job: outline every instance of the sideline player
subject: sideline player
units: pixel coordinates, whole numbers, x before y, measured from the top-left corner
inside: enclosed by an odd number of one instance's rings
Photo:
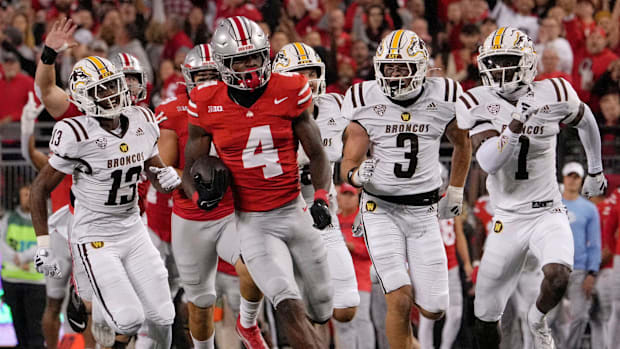
[[[429,57],[425,44],[414,32],[407,30],[396,30],[385,36],[377,49],[374,61],[376,81],[356,84],[347,91],[342,109],[343,115],[351,121],[344,132],[344,148],[341,174],[344,180],[357,187],[363,187],[361,202],[361,214],[368,251],[385,295],[387,304],[386,331],[391,348],[412,348],[413,336],[409,320],[412,306],[416,305],[423,316],[433,320],[441,318],[448,307],[448,274],[446,257],[437,216],[446,219],[459,215],[462,207],[463,189],[471,157],[471,147],[466,132],[458,129],[454,117],[454,103],[461,92],[460,85],[455,81],[444,78],[426,77]],[[439,160],[439,148],[443,131],[454,146],[451,177],[446,196],[439,202],[438,190],[441,184]]]
[[[33,187],[33,221],[38,237],[38,250],[34,260],[39,270],[52,277],[58,276],[57,264],[49,247],[45,199],[66,174],[73,174],[72,192],[76,195],[75,214],[69,238],[74,256],[79,256],[87,275],[94,294],[94,323],[99,310],[105,323],[113,328],[117,335],[111,342],[100,344],[125,346],[131,336],[135,335],[146,317],[153,325],[149,328],[159,347],[169,348],[174,311],[167,282],[167,272],[139,217],[136,189],[140,174],[144,167],[152,183],[163,191],[170,191],[180,184],[180,179],[172,167],[165,167],[158,155],[157,146],[159,131],[151,111],[140,107],[130,107],[130,95],[122,72],[118,72],[109,60],[95,56],[91,56],[76,62],[70,78],[71,99],[85,115],[61,121],[55,125],[50,144],[53,155],[36,178]],[[84,280],[77,280],[79,289],[85,289]]]
[[[239,16],[225,19],[219,23],[211,42],[216,62],[223,81],[213,81],[200,85],[191,92],[189,106],[189,137],[185,152],[185,168],[190,168],[196,159],[209,153],[212,140],[219,156],[232,175],[232,186],[241,243],[241,254],[254,281],[276,307],[276,316],[293,348],[320,348],[322,344],[315,330],[306,317],[303,303],[293,275],[293,260],[305,284],[312,285],[305,294],[309,301],[310,319],[322,323],[328,321],[332,314],[332,289],[330,284],[325,247],[319,232],[312,228],[312,220],[319,229],[324,229],[331,223],[328,195],[330,176],[329,161],[323,149],[319,131],[308,110],[312,102],[312,94],[305,77],[295,74],[272,73],[269,58],[269,40],[258,24],[244,17]],[[300,196],[297,154],[298,139],[310,159],[312,181],[316,189],[314,202],[309,211]],[[194,187],[188,170],[183,172],[185,192],[196,201],[201,195]]]
[[[541,264],[544,277],[536,303],[531,305],[527,317],[528,327],[533,334],[534,348],[555,348],[545,316],[561,299],[565,292],[573,262],[573,248],[572,235],[555,176],[555,160],[556,136],[560,130],[560,124],[576,127],[585,150],[588,161],[588,172],[582,191],[587,196],[598,195],[606,190],[606,181],[603,174],[598,127],[589,107],[581,102],[570,84],[561,78],[550,79],[534,82],[537,60],[531,39],[516,28],[502,27],[490,34],[483,43],[478,60],[483,86],[474,88],[463,94],[457,103],[457,119],[460,128],[469,130],[479,165],[488,173],[487,188],[495,209],[493,232],[488,237],[477,277],[475,305],[475,330],[480,348],[498,348],[501,338],[498,323],[508,300],[516,286],[528,251],[532,251]]]
[[[295,72],[306,76],[313,94],[313,117],[320,130],[323,144],[333,169],[335,162],[340,160],[342,152],[342,134],[348,121],[341,116],[341,107],[344,96],[334,93],[325,94],[325,66],[316,52],[309,46],[303,43],[295,42],[284,46],[276,55],[273,64],[272,72]],[[346,246],[341,232],[337,215],[338,207],[335,186],[330,182],[329,199],[329,206],[332,217],[332,224],[321,232],[327,248],[327,255],[331,278],[334,288],[334,306],[333,317],[340,322],[348,322],[352,320],[360,301],[352,258]],[[311,181],[309,160],[302,148],[298,152],[298,161],[300,168],[301,191],[308,207],[312,204],[314,197],[314,188]],[[336,329],[341,333],[337,322]],[[348,338],[340,338],[345,342]]]
[[[241,310],[237,325],[237,331],[248,349],[267,348],[256,322],[262,299],[262,295],[253,282],[243,263],[239,258],[239,240],[235,225],[233,199],[230,190],[214,210],[206,212],[201,209],[179,189],[173,192],[172,237],[172,247],[186,294],[188,298],[189,328],[195,348],[213,348],[214,334],[213,311],[216,299],[215,284],[218,261],[218,255],[231,265],[236,265],[237,272],[240,276],[241,298]],[[182,70],[187,88],[173,98],[164,101],[155,111],[157,118],[161,120],[160,156],[165,163],[173,165],[181,176],[185,160],[184,151],[188,138],[188,124],[187,107],[191,91],[202,82],[219,80],[219,74],[212,56],[212,48],[207,44],[200,44],[191,49],[186,56]]]

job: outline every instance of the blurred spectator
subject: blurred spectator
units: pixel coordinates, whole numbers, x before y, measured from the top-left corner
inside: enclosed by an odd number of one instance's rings
[[[337,52],[342,55],[349,56],[351,51],[351,46],[352,40],[351,35],[344,30],[344,14],[342,10],[338,9],[335,9],[328,13],[327,28],[322,30],[321,29],[322,45],[323,46]]]
[[[466,23],[478,23],[480,22],[489,16],[489,4],[484,0],[461,0],[461,8],[463,11],[463,21]]]
[[[603,119],[601,130],[602,154],[605,155],[614,155],[620,153],[620,94],[616,91],[611,91],[600,98],[600,108]]]
[[[119,12],[117,10],[113,10],[106,13],[104,18],[99,29],[99,37],[104,40],[109,47],[113,46],[116,40],[115,36],[119,27],[123,26]]]
[[[620,37],[619,39],[618,21],[613,21],[610,11],[598,11],[594,17],[596,22],[597,26],[601,27],[607,34],[608,42],[608,47],[615,51],[618,47]]]
[[[159,102],[174,97],[178,93],[179,89],[179,83],[183,83],[184,79],[177,67],[181,67],[174,65],[173,61],[169,60],[162,60],[159,71],[161,84],[160,94],[159,98],[160,98]],[[155,105],[159,104],[154,101]]]
[[[572,79],[570,75],[563,71],[559,71],[560,56],[557,50],[554,45],[548,45],[544,51],[540,60],[539,66],[543,66],[536,78],[537,81],[542,80],[549,78],[560,77],[564,78],[572,84]]]
[[[165,12],[166,16],[178,16],[182,18],[187,17],[193,6],[191,0],[163,0]]]
[[[205,17],[203,12],[201,8],[197,7],[193,7],[189,15],[185,21],[184,26],[184,31],[195,45],[206,43],[209,41],[211,34],[209,31],[205,22]]]
[[[52,23],[59,18],[63,16],[71,18],[72,11],[76,9],[72,7],[77,4],[74,0],[54,0],[54,3],[51,9],[47,10],[46,15],[46,20],[48,23]]]
[[[552,45],[557,53],[559,60],[557,70],[561,71],[568,74],[572,74],[573,56],[573,52],[569,42],[564,38],[560,37],[562,29],[561,22],[558,22],[554,17],[549,17],[542,20],[539,35],[539,43],[535,45],[538,57],[543,57],[543,53],[546,47]],[[543,70],[542,60],[539,60],[538,68]]]
[[[338,79],[334,83],[330,84],[326,87],[326,92],[330,93],[333,92],[338,93],[344,95],[347,89],[354,84],[361,81],[360,79],[355,79],[355,64],[351,58],[345,57],[340,57],[338,64]]]
[[[23,70],[32,76],[35,70],[34,53],[33,49],[24,44],[23,39],[23,33],[15,27],[7,26],[0,35],[0,40],[2,47],[5,51],[14,53],[17,57]]]
[[[491,16],[497,20],[497,23],[500,27],[509,26],[517,28],[526,33],[535,43],[537,39],[539,29],[538,18],[532,15],[535,5],[534,0],[512,0],[512,4],[507,4],[500,0],[489,0],[489,6],[491,9]]]
[[[362,16],[356,16],[354,20],[353,33],[354,37],[358,40],[361,40],[367,44],[370,51],[375,52],[379,43],[383,37],[390,29],[389,25],[385,18],[385,9],[382,5],[374,4],[369,6],[368,6],[365,12],[366,17],[366,21],[364,24]],[[330,22],[334,20],[339,21],[344,18],[342,16],[342,11],[338,10],[340,12],[330,19]]]
[[[606,70],[596,81],[591,91],[591,95],[599,97],[609,92],[617,92],[620,88],[620,60],[617,60],[610,63]]]
[[[585,50],[575,51],[575,60],[573,66],[573,78],[574,86],[580,97],[583,101],[590,102],[590,92],[596,80],[600,78],[602,74],[606,71],[610,63],[619,58],[611,50],[606,47],[607,43],[606,35],[602,28],[597,27],[589,33],[586,39],[586,46]]]
[[[115,37],[115,45],[109,48],[109,54],[111,57],[122,52],[132,54],[142,63],[147,75],[149,81],[153,81],[154,76],[150,62],[141,42],[138,39],[138,27],[132,23],[127,23],[118,28]]]
[[[105,58],[106,58],[110,55],[108,55],[109,49],[107,45],[104,40],[98,39],[94,39],[88,46],[88,47],[90,51],[89,55],[93,55],[98,56]]]
[[[2,62],[0,72],[0,97],[2,108],[0,108],[0,127],[6,123],[19,121],[21,117],[23,106],[28,102],[28,92],[34,92],[34,81],[32,77],[22,73],[20,63],[15,52],[0,51],[0,61]]]
[[[82,8],[75,11],[71,17],[74,23],[78,25],[81,28],[90,30],[92,32],[96,32],[95,23],[92,12],[85,8]]]
[[[447,45],[446,50],[456,50],[461,48],[461,42],[459,36],[460,31],[463,26],[463,19],[462,2],[459,1],[455,2],[451,2],[447,7],[447,20],[445,23],[445,30],[437,35],[441,45]]]
[[[373,80],[375,76],[373,62],[372,58],[373,56],[370,52],[366,43],[361,40],[357,40],[353,42],[351,50],[351,56],[354,61],[356,65],[356,72],[355,77],[364,80]]]
[[[299,36],[304,36],[309,32],[315,30],[316,26],[323,16],[324,12],[323,2],[317,1],[290,0],[283,2],[286,6],[285,10],[288,15],[295,23],[295,29]]]
[[[414,31],[427,45],[429,50],[431,49],[433,42],[432,37],[428,30],[428,21],[423,18],[417,18],[412,21],[410,30]]]
[[[151,21],[148,26],[145,34],[147,42],[145,49],[149,58],[152,67],[160,67],[161,59],[163,55],[164,45],[167,39],[167,35],[166,28],[165,24],[155,21]]]
[[[279,52],[282,47],[291,42],[287,34],[281,31],[277,31],[272,34],[270,41],[271,47],[271,55],[274,56]]]
[[[119,0],[120,3],[118,8],[121,18],[122,23],[126,25],[132,23],[136,28],[135,35],[137,39],[141,42],[145,42],[145,36],[146,22],[144,17],[139,13],[133,0]]]
[[[350,32],[353,30],[354,22],[357,17],[362,16],[365,12],[367,6],[373,1],[369,0],[353,0],[346,8],[344,30]]]
[[[591,2],[587,0],[578,0],[575,6],[575,0],[560,0],[558,4],[564,9],[566,16],[563,22],[565,31],[565,35],[571,46],[575,55],[585,50],[585,43],[587,34],[594,30],[596,26],[593,15],[594,13],[594,8]]]
[[[485,40],[491,33],[498,29],[498,27],[497,23],[494,19],[490,18],[485,18],[482,22],[480,26],[481,36],[480,35],[481,41],[481,42]]]
[[[446,72],[446,76],[451,78],[460,82],[464,90],[467,90],[475,86],[477,78],[477,60],[476,62],[480,37],[480,30],[478,26],[474,24],[466,24],[462,29],[460,33],[460,39],[462,48],[458,50],[452,50],[448,57]]]
[[[547,14],[547,18],[553,18],[560,23],[563,23],[563,19],[565,18],[567,14],[565,10],[561,7],[559,6],[555,6],[550,9]],[[562,28],[562,33],[564,33],[564,28]]]
[[[44,275],[36,271],[33,260],[37,248],[36,237],[30,214],[30,185],[24,185],[19,190],[19,206],[13,211],[7,213],[0,222],[0,249],[2,256],[2,284],[4,291],[3,299],[10,308],[15,332],[18,344],[16,348],[44,348],[44,340],[41,323],[46,301],[46,292]]]
[[[34,49],[35,44],[35,40],[34,35],[32,29],[32,24],[28,15],[26,12],[17,12],[14,16],[11,23],[12,27],[16,28],[21,34],[22,41],[22,45],[30,49],[30,54],[32,54],[32,49]],[[33,56],[29,56],[20,50],[21,54],[32,60],[35,58]]]
[[[574,261],[573,270],[570,275],[567,295],[570,302],[570,310],[571,320],[566,344],[566,348],[577,348],[581,347],[584,334],[590,318],[593,292],[601,261],[601,235],[599,215],[596,206],[579,195],[584,173],[582,165],[576,162],[570,162],[563,166],[562,172],[564,188],[562,200],[568,211],[568,215],[574,243]]]
[[[181,17],[175,16],[168,16],[166,22],[166,28],[167,38],[162,55],[162,59],[174,59],[174,57],[179,48],[184,46],[190,49],[194,46],[190,38],[183,30],[183,21]]]
[[[408,28],[413,20],[417,18],[424,18],[426,8],[423,0],[407,0],[405,6],[399,9],[398,12],[402,20],[402,28]],[[445,1],[439,1],[440,9],[440,17],[442,21],[446,21],[446,14],[445,7],[442,14],[441,6],[444,2],[451,1],[456,1],[454,0],[449,0]]]
[[[216,26],[219,20],[229,17],[238,16],[243,16],[254,21],[259,22],[263,20],[263,17],[261,13],[250,1],[244,0],[223,0],[218,3],[217,9],[217,13],[215,21]]]
[[[307,33],[303,39],[303,42],[314,48],[322,45],[320,33],[316,31],[312,31],[312,32]]]
[[[340,342],[342,347],[360,349],[365,348],[369,349],[374,348],[375,341],[374,330],[370,315],[370,307],[372,286],[370,278],[370,269],[372,264],[365,245],[363,237],[354,237],[352,229],[358,212],[359,197],[356,188],[346,183],[342,183],[338,192],[338,207],[340,211],[338,215],[341,230],[347,246],[353,260],[360,298],[360,304],[352,321],[348,323],[340,323],[336,322],[336,327]]]

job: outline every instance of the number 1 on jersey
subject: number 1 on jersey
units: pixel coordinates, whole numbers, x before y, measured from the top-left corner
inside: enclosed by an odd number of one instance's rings
[[[529,178],[529,175],[527,171],[526,160],[527,162],[527,154],[529,150],[529,144],[530,146],[529,138],[523,135],[519,137],[520,149],[518,156],[518,163],[517,172],[515,172],[515,180],[525,180]]]
[[[279,162],[278,151],[274,146],[273,139],[269,125],[264,125],[262,126],[254,127],[250,130],[250,134],[245,148],[242,154],[242,159],[244,168],[249,168],[262,167],[263,174],[265,178],[271,178],[283,174],[282,168]]]

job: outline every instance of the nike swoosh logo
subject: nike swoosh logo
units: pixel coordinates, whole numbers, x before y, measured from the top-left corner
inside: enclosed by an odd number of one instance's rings
[[[289,98],[287,97],[285,97],[281,99],[274,99],[274,104],[276,104],[276,105],[281,103],[287,99]]]
[[[83,330],[84,329],[86,328],[86,324],[82,322],[82,323],[75,322],[73,319],[69,318],[68,320],[78,328]]]

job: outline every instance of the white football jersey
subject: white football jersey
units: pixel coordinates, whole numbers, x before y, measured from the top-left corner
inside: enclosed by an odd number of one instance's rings
[[[348,122],[341,114],[341,108],[343,100],[343,96],[336,93],[329,93],[320,95],[315,100],[314,111],[315,121],[319,127],[324,148],[330,162],[333,175],[334,163],[341,159],[343,146],[342,139],[342,134]],[[309,159],[300,145],[298,152],[298,164],[300,169],[301,185],[301,192],[304,199],[308,205],[312,205],[314,198],[314,188],[310,179],[310,172]],[[330,190],[331,198],[330,207],[337,207],[335,187],[332,182]]]
[[[423,85],[423,90],[415,102],[411,105],[404,107],[394,103],[384,95],[378,84],[374,81],[363,82],[350,87],[345,96],[342,111],[345,118],[362,126],[369,135],[371,146],[371,157],[378,160],[374,173],[369,182],[363,188],[371,194],[386,196],[407,195],[426,193],[439,188],[441,184],[439,157],[440,140],[447,126],[455,117],[455,103],[462,90],[456,81],[445,78],[428,77]]]
[[[56,123],[52,135],[49,146],[52,153],[49,163],[54,169],[73,176],[72,192],[75,197],[75,214],[71,240],[78,242],[92,241],[92,237],[109,237],[123,233],[128,226],[133,226],[139,218],[137,185],[146,160],[158,155],[157,143],[159,138],[159,129],[150,110],[140,107],[128,107],[122,110],[121,127],[127,131],[119,135],[104,130],[94,118],[86,116],[65,119]]]
[[[529,92],[522,98],[534,108],[540,108],[540,112],[529,119],[525,124],[519,140],[519,146],[515,148],[511,158],[497,173],[487,176],[487,187],[491,201],[498,211],[525,213],[539,211],[542,207],[550,207],[562,201],[556,178],[556,137],[560,131],[560,123],[575,127],[584,115],[584,107],[571,85],[562,78],[554,78],[532,83]],[[512,120],[511,113],[516,110],[515,106],[501,97],[489,87],[483,86],[471,89],[463,94],[457,103],[457,121],[460,128],[470,130],[470,136],[488,129],[493,129],[501,133]]]

